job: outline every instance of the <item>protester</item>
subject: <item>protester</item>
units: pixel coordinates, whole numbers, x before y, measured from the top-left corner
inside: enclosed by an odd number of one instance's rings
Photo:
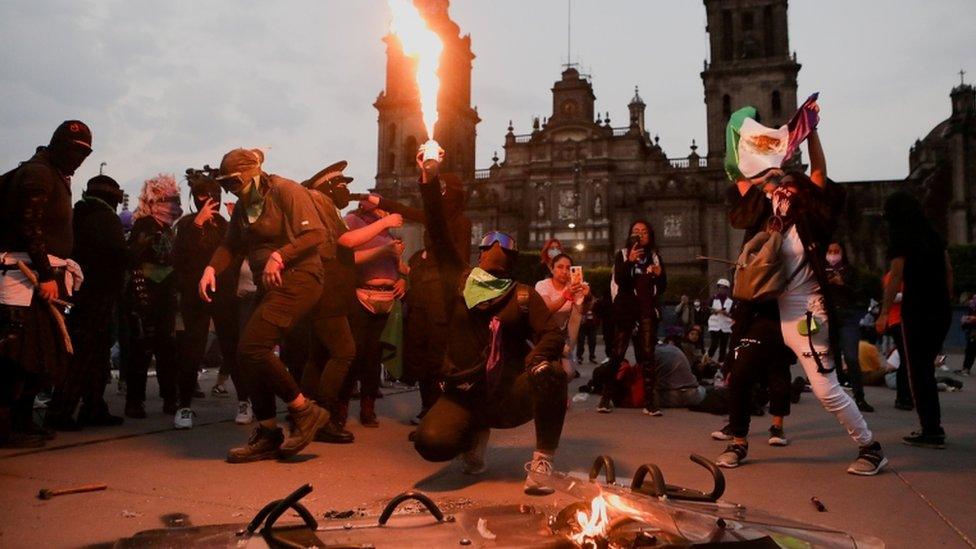
[[[425,169],[418,159],[421,169],[420,190],[424,205],[427,231],[431,241],[428,251],[435,260],[442,283],[440,287],[448,319],[448,334],[445,360],[444,393],[422,419],[414,437],[415,450],[428,461],[447,461],[461,454],[465,473],[478,474],[486,469],[485,457],[491,428],[511,428],[535,420],[536,443],[524,489],[529,494],[551,494],[552,488],[538,484],[530,475],[550,472],[565,418],[568,378],[556,362],[561,356],[563,339],[542,298],[532,289],[510,279],[517,256],[517,248],[513,239],[504,233],[490,232],[481,240],[478,267],[469,270],[466,259],[458,255],[448,229],[436,172]]]
[[[964,360],[961,368],[955,372],[965,376],[971,375],[973,365],[976,360],[976,295],[974,295],[966,302],[966,311],[961,320],[961,325],[966,341],[966,345],[964,353]]]
[[[687,331],[681,339],[679,347],[684,353],[689,362],[694,373],[699,382],[711,382],[718,370],[718,364],[711,360],[701,351],[702,329],[700,325],[692,325]]]
[[[715,359],[717,350],[717,362],[724,365],[726,357],[729,341],[733,326],[732,311],[733,301],[729,295],[730,285],[728,279],[722,278],[716,282],[716,292],[711,301],[711,313],[708,319],[708,327],[710,343],[707,355],[710,359]]]
[[[328,413],[305,397],[274,351],[288,329],[313,308],[322,292],[322,268],[319,250],[327,235],[309,193],[295,182],[264,172],[261,166],[265,157],[260,150],[234,149],[223,157],[218,178],[223,188],[239,198],[229,223],[227,234],[203,272],[198,287],[201,299],[209,304],[217,287],[217,276],[233,264],[235,257],[246,253],[253,272],[261,272],[260,301],[240,336],[238,359],[258,424],[247,444],[228,451],[227,462],[235,463],[294,456],[310,443],[318,430],[328,422]],[[292,424],[290,436],[287,440],[276,423],[275,396],[286,402]]]
[[[680,298],[679,303],[674,307],[675,319],[676,325],[681,328],[681,333],[684,334],[695,324],[695,310],[688,295],[684,294]]]
[[[891,261],[891,277],[885,287],[881,318],[878,322],[879,331],[885,328],[886,313],[892,306],[899,288],[903,283],[902,314],[902,359],[906,367],[914,403],[922,429],[902,439],[908,445],[932,448],[944,448],[946,436],[941,423],[941,412],[936,384],[934,365],[951,323],[952,269],[945,243],[925,216],[918,200],[906,192],[897,192],[888,197],[885,204],[885,220],[888,227],[888,256]]]
[[[568,363],[570,347],[575,342],[576,334],[571,334],[571,316],[576,315],[579,319],[590,307],[589,286],[582,282],[572,283],[570,269],[572,265],[572,258],[564,253],[553,257],[550,263],[551,276],[536,283],[535,290],[543,299],[554,321],[562,331],[566,342],[566,348],[563,359],[565,371],[569,374],[576,370]]]
[[[123,424],[122,417],[112,415],[104,398],[104,391],[110,375],[110,352],[112,345],[112,322],[105,320],[112,318],[121,295],[126,267],[125,242],[121,223],[115,211],[122,199],[122,192],[117,182],[109,176],[99,175],[89,180],[81,199],[74,205],[73,216],[74,243],[72,257],[82,268],[85,278],[81,288],[73,297],[74,306],[68,318],[74,354],[66,385],[61,391],[55,388],[55,397],[49,405],[49,411],[58,410],[61,416],[51,426],[60,429],[74,427],[71,417],[80,400],[82,404],[77,421],[78,425],[111,426]]]
[[[826,291],[832,292],[834,305],[837,309],[837,315],[841,320],[839,331],[839,342],[846,369],[846,376],[852,388],[855,402],[862,412],[873,412],[874,408],[865,400],[858,354],[859,326],[862,312],[867,305],[867,300],[859,288],[860,283],[857,271],[849,262],[843,245],[837,241],[829,243],[826,253],[826,273],[828,284]]]
[[[657,382],[655,388],[659,405],[664,408],[678,408],[692,406],[699,404],[705,396],[705,388],[700,385],[685,354],[674,342],[669,340],[655,346],[655,362],[657,370]]]
[[[596,364],[596,353],[595,355],[597,328],[602,324],[602,318],[600,317],[596,308],[599,298],[593,298],[591,293],[592,305],[583,312],[576,344],[576,363],[580,365],[583,361],[584,351],[588,350],[588,359],[590,363]]]
[[[126,374],[127,384],[125,415],[131,418],[146,418],[145,406],[147,375],[151,360],[155,359],[156,378],[160,396],[163,400],[163,413],[174,417],[177,411],[177,348],[175,332],[177,309],[176,278],[173,265],[174,224],[182,214],[179,189],[175,178],[168,174],[160,174],[144,182],[128,243],[130,277],[128,294],[132,314],[128,317],[132,351]]]
[[[48,145],[37,148],[36,154],[0,179],[0,248],[4,277],[16,281],[5,288],[0,304],[0,446],[41,446],[51,433],[34,424],[33,417],[34,398],[41,389],[62,381],[68,366],[69,355],[63,331],[58,326],[56,316],[63,314],[63,307],[54,300],[65,299],[74,279],[68,268],[73,245],[71,189],[71,177],[91,152],[92,134],[87,125],[77,120],[68,120],[57,126]],[[18,262],[30,269],[38,282],[36,286],[18,269]]]
[[[619,288],[613,302],[614,330],[610,364],[601,374],[605,377],[597,382],[602,386],[603,394],[597,408],[599,413],[611,413],[613,406],[613,394],[617,391],[616,372],[624,358],[636,326],[637,336],[634,345],[637,362],[641,369],[644,382],[644,414],[652,416],[662,416],[661,410],[655,400],[655,374],[654,351],[660,314],[658,310],[658,299],[665,291],[667,280],[661,256],[657,249],[653,229],[648,222],[640,220],[632,223],[628,232],[629,236],[625,247],[615,254],[613,279]]]
[[[888,462],[853,400],[842,389],[833,370],[837,363],[836,316],[830,305],[830,294],[824,294],[823,289],[827,287],[824,252],[843,205],[844,191],[826,177],[826,162],[817,132],[814,128],[809,134],[808,146],[811,169],[810,177],[797,171],[787,174],[773,168],[750,180],[741,175],[736,177],[735,186],[741,197],[732,218],[733,226],[748,227],[751,233],[769,229],[782,235],[782,244],[778,253],[788,277],[785,287],[776,299],[782,340],[792,350],[810,381],[811,388],[825,409],[835,416],[859,446],[859,455],[847,470],[850,474],[875,475]],[[719,466],[737,467],[746,459],[748,451],[749,396],[756,367],[748,362],[763,358],[738,349],[734,352],[730,375],[732,442],[716,461]],[[803,105],[815,114],[818,108],[812,100]],[[748,108],[733,115],[733,121],[744,112],[755,109]],[[742,344],[749,343],[748,338],[743,334]]]
[[[551,238],[545,242],[540,250],[540,261],[536,266],[534,277],[535,281],[543,280],[551,276],[551,268],[553,259],[558,256],[564,253],[564,249],[559,239]]]
[[[423,239],[425,247],[411,256],[409,260],[408,290],[404,298],[403,355],[405,377],[410,380],[416,380],[420,388],[421,410],[410,422],[417,424],[439,397],[448,328],[441,288],[441,279],[433,255],[427,252],[432,245],[429,233],[425,228]],[[442,183],[442,203],[451,241],[458,256],[467,262],[471,256],[472,224],[464,212],[465,196],[462,182],[456,174],[445,173],[438,177]],[[405,220],[426,225],[426,215],[422,209],[414,208],[378,195],[370,195],[368,200],[383,210],[402,215]]]
[[[197,284],[210,259],[226,235],[229,223],[220,213],[221,186],[208,174],[193,170],[186,173],[196,213],[187,215],[177,222],[173,253],[177,287],[180,299],[180,310],[184,328],[180,342],[178,366],[178,390],[179,406],[174,419],[176,429],[190,429],[193,425],[192,399],[197,385],[197,373],[204,356],[212,322],[214,326],[222,360],[221,370],[226,368],[234,384],[238,402],[238,413],[246,414],[249,403],[247,389],[241,378],[237,361],[237,350],[240,320],[237,293],[241,257],[235,259],[235,263],[223,272],[217,282],[217,289],[210,303],[204,302],[197,291]],[[218,382],[212,393],[219,395],[217,388],[222,386]]]
[[[345,216],[346,225],[353,231],[381,223],[382,231],[353,249],[362,256],[368,253],[370,258],[356,261],[356,302],[351,305],[349,318],[357,352],[340,394],[340,402],[347,408],[356,380],[360,385],[360,423],[367,427],[379,427],[374,405],[379,394],[379,387],[382,367],[380,339],[397,299],[403,296],[406,289],[406,280],[399,276],[399,260],[403,250],[403,242],[397,242],[389,232],[390,223],[382,221],[390,215],[367,200],[360,202],[358,208]]]

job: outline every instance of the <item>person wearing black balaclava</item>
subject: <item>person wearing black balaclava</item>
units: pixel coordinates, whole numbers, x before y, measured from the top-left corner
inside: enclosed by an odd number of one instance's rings
[[[408,378],[417,381],[420,389],[421,410],[412,422],[418,423],[440,396],[440,385],[447,333],[447,323],[440,288],[439,272],[433,259],[427,251],[431,245],[429,232],[425,230],[423,238],[425,249],[414,254],[409,261],[408,285],[409,289],[404,298],[403,339],[405,372]],[[470,256],[472,223],[464,213],[465,199],[462,181],[454,174],[446,173],[440,175],[443,210],[446,219],[450,237],[458,256],[467,261]],[[373,194],[368,197],[368,201],[385,211],[401,214],[405,220],[425,224],[427,218],[422,210]]]
[[[188,429],[193,427],[192,399],[197,386],[197,371],[203,359],[211,322],[213,321],[224,365],[229,371],[237,392],[238,409],[249,406],[247,391],[239,376],[236,353],[238,343],[239,319],[236,295],[240,261],[223,272],[217,282],[217,290],[211,303],[203,302],[197,291],[197,284],[209,260],[227,233],[228,221],[219,213],[221,194],[221,188],[215,179],[205,172],[187,170],[187,178],[196,212],[180,218],[176,225],[173,254],[177,290],[180,297],[180,310],[184,328],[180,341],[177,371],[178,409],[174,418],[174,428]]]
[[[509,235],[496,231],[489,232],[481,239],[478,266],[470,270],[467,259],[460,257],[449,235],[436,169],[427,169],[421,164],[421,192],[431,244],[428,250],[437,266],[448,331],[444,367],[444,393],[421,420],[414,436],[415,450],[428,461],[447,461],[461,455],[464,473],[479,474],[486,470],[485,456],[491,428],[512,428],[534,420],[536,436],[535,452],[527,466],[529,473],[524,486],[526,493],[535,495],[552,493],[552,488],[539,483],[535,476],[550,472],[565,420],[568,378],[559,364],[565,341],[541,296],[534,289],[511,279],[518,253],[517,245]]]
[[[353,180],[341,173],[348,163],[341,161],[328,167],[303,184],[313,191],[311,195],[326,229],[326,239],[319,249],[324,279],[330,290],[324,292],[310,315],[303,333],[289,339],[283,350],[295,345],[308,347],[301,381],[302,391],[330,412],[329,422],[316,433],[315,441],[340,444],[354,442],[354,435],[345,428],[348,412],[348,394],[344,389],[353,361],[357,359],[357,347],[350,320],[351,308],[361,306],[355,302],[356,264],[371,260],[379,254],[387,253],[386,246],[364,251],[353,250],[387,229],[400,226],[403,218],[399,215],[389,215],[378,222],[351,231],[339,211],[348,206],[351,195],[347,185]]]
[[[310,193],[295,182],[263,171],[264,154],[258,149],[236,149],[225,154],[221,162],[218,180],[224,190],[238,197],[223,241],[214,253],[200,278],[197,291],[204,302],[210,303],[218,286],[218,275],[236,263],[238,257],[246,254],[252,271],[260,276],[258,303],[240,335],[237,356],[258,425],[246,444],[228,451],[227,460],[230,464],[295,456],[312,441],[317,431],[326,425],[330,415],[305,396],[274,350],[288,332],[313,309],[323,290],[322,267],[319,250],[326,237],[326,232]],[[281,398],[287,406],[292,426],[288,439],[277,425],[275,397]]]
[[[4,252],[3,271],[6,276],[21,277],[20,286],[25,299],[0,305],[0,445],[42,445],[44,436],[51,436],[33,423],[32,415],[34,398],[38,391],[62,378],[67,367],[68,352],[47,302],[66,297],[65,259],[70,257],[73,244],[70,178],[92,151],[92,134],[87,125],[77,120],[67,120],[57,127],[47,147],[39,147],[31,158],[3,176],[0,192],[0,252]],[[39,283],[35,291],[25,277],[15,273],[17,261],[22,261],[35,273]]]
[[[104,426],[120,425],[123,421],[122,417],[112,415],[104,398],[104,389],[109,379],[110,351],[112,345],[111,322],[105,321],[113,316],[122,292],[126,267],[123,228],[116,211],[123,195],[118,183],[109,176],[99,175],[89,180],[81,200],[74,205],[73,216],[74,247],[72,257],[82,268],[85,278],[81,288],[73,297],[74,306],[67,320],[75,352],[71,367],[63,385],[56,386],[53,399],[48,406],[48,424],[56,429],[73,430],[83,425]],[[72,416],[79,401],[83,403],[76,422]]]

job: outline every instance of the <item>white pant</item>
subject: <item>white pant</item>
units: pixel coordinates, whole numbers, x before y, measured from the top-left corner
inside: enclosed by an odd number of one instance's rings
[[[819,355],[824,368],[829,369],[833,367],[833,358],[829,350],[828,324],[822,295],[818,289],[812,290],[800,288],[789,290],[778,298],[782,334],[785,344],[798,356],[798,361],[808,378],[814,395],[819,399],[825,410],[833,414],[847,430],[849,435],[861,446],[869,444],[873,441],[873,436],[862,414],[851,397],[843,390],[837,379],[836,372],[832,370],[826,374],[818,372],[816,360],[812,354],[808,337],[799,333],[798,326],[801,320],[805,320],[807,310],[811,311],[820,329],[812,338],[814,352]]]

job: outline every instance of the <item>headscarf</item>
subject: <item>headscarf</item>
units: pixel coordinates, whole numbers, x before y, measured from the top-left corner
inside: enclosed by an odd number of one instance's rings
[[[183,213],[180,203],[180,193],[175,177],[171,174],[160,174],[145,181],[139,197],[139,204],[133,216],[135,220],[145,217],[151,216],[164,226],[171,226]]]

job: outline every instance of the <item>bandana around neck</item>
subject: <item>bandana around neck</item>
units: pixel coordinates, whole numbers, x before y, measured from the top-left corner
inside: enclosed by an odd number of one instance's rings
[[[473,308],[479,304],[499,297],[509,290],[513,283],[513,279],[504,279],[498,278],[485,271],[479,267],[475,267],[470,273],[465,282],[463,293],[466,306],[470,309]]]

